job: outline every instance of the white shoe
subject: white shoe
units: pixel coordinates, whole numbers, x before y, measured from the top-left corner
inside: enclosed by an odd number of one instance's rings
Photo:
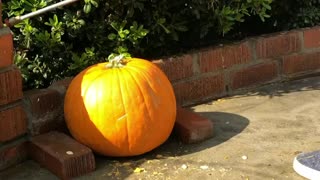
[[[295,157],[293,164],[293,167],[296,172],[300,175],[308,179],[313,180],[320,180],[320,151],[313,151],[315,152],[303,153],[302,153]]]

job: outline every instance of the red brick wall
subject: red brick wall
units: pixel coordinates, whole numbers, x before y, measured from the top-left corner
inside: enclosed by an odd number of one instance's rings
[[[189,105],[203,102],[208,100],[236,94],[242,91],[246,91],[268,83],[284,81],[320,73],[320,27],[314,27],[315,28],[302,29],[286,32],[277,33],[248,39],[231,44],[212,47],[192,52],[176,57],[172,57],[168,59],[163,59],[152,61],[156,64],[164,71],[172,83],[175,91],[177,100],[180,105]],[[65,130],[63,115],[63,106],[64,94],[71,79],[66,79],[55,83],[47,89],[33,90],[22,93],[21,80],[21,76],[19,71],[12,63],[12,37],[8,29],[1,29],[0,32],[0,170],[21,160],[26,156],[25,145],[25,136],[28,123],[28,135],[32,136],[47,132],[54,129],[58,129]]]
[[[22,82],[21,74],[18,68],[13,65],[13,49],[12,34],[8,28],[1,28],[0,31],[0,170],[4,169],[26,158],[26,151],[25,147],[27,128],[27,119],[26,114],[23,108],[22,97],[23,99]]]
[[[178,102],[180,105],[189,105],[203,102],[203,101],[236,94],[268,83],[285,81],[310,75],[320,73],[320,27],[314,27],[312,28],[300,29],[287,32],[276,33],[247,39],[240,42],[203,49],[199,51],[189,53],[179,57],[154,61],[166,73],[173,84]]]

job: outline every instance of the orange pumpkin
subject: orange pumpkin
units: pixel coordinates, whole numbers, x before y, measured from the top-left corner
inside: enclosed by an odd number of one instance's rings
[[[94,65],[84,70],[73,79],[66,93],[64,107],[66,123],[70,132],[75,139],[91,148],[96,152],[108,156],[130,156],[139,155],[152,150],[162,144],[169,136],[173,128],[176,116],[176,102],[172,85],[166,76],[157,66],[150,62],[145,60],[132,58],[115,60],[110,63],[102,63]]]

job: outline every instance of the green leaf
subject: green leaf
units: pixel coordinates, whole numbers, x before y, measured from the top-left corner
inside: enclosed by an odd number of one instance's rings
[[[128,18],[129,17],[133,17],[135,10],[134,12],[134,8],[128,8],[127,13]]]
[[[270,18],[271,16],[267,14],[264,14],[265,19],[266,18]]]
[[[260,14],[259,16],[262,22],[265,22],[265,17],[264,16]]]
[[[139,2],[136,2],[134,5],[136,9],[137,7],[140,11],[141,13],[144,9],[144,4]]]
[[[110,40],[114,40],[117,36],[116,34],[112,33],[111,32],[108,36],[109,41]]]
[[[179,37],[177,33],[176,32],[172,32],[171,34],[174,40],[177,41],[179,40]]]
[[[172,32],[170,30],[166,28],[163,24],[159,24],[165,31],[166,34],[170,34]]]
[[[142,36],[146,36],[149,32],[148,30],[144,29],[140,31],[140,35]]]
[[[91,9],[91,4],[85,4],[83,10],[86,14],[90,13]]]
[[[119,31],[118,34],[120,37],[120,38],[124,39],[126,37],[126,33],[122,32],[124,31]]]
[[[158,21],[159,24],[163,24],[167,21],[166,20],[165,18],[162,18],[158,19]]]
[[[130,30],[133,31],[135,31],[137,29],[138,25],[136,21],[134,21],[132,26],[130,26]]]
[[[179,31],[184,32],[188,31],[188,27],[184,26],[180,25],[182,26],[175,26],[175,29]]]
[[[99,5],[96,1],[92,0],[91,3],[91,4],[97,8]]]
[[[127,48],[123,46],[119,46],[117,49],[117,51],[120,55],[121,54],[128,52],[128,49]]]
[[[126,29],[122,31],[124,32],[123,33],[127,35],[131,32],[130,31]]]
[[[83,26],[84,24],[85,26],[85,21],[81,19],[77,21],[79,22],[78,23]]]
[[[120,30],[124,29],[125,25],[126,27],[127,21],[125,20],[123,20],[120,25]]]
[[[266,9],[271,10],[272,9],[270,5],[265,3],[262,4]]]
[[[58,19],[57,15],[55,14],[53,18],[54,20],[54,26],[57,26],[59,22]]]
[[[113,29],[117,31],[119,31],[119,29],[120,31],[119,26],[117,22],[111,22],[111,24],[110,24]]]
[[[120,54],[127,58],[131,58],[131,54],[127,52],[123,53]]]

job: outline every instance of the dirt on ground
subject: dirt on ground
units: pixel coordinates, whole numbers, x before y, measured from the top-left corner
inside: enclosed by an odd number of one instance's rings
[[[142,156],[130,158],[110,158],[97,156],[97,171],[77,179],[81,180],[90,179],[128,179],[132,180],[139,179],[199,179],[228,180],[233,179],[237,180],[276,179],[300,180],[304,179],[294,172],[292,165],[293,159],[297,154],[320,149],[320,76],[287,83],[269,85],[251,92],[247,92],[237,96],[221,99],[189,108],[213,121],[215,128],[215,137],[201,143],[185,145],[180,142],[175,136],[171,136],[167,142],[155,150]],[[53,180],[58,178],[34,162],[30,160],[15,167],[0,173],[0,179],[35,180],[41,179],[48,180]]]

